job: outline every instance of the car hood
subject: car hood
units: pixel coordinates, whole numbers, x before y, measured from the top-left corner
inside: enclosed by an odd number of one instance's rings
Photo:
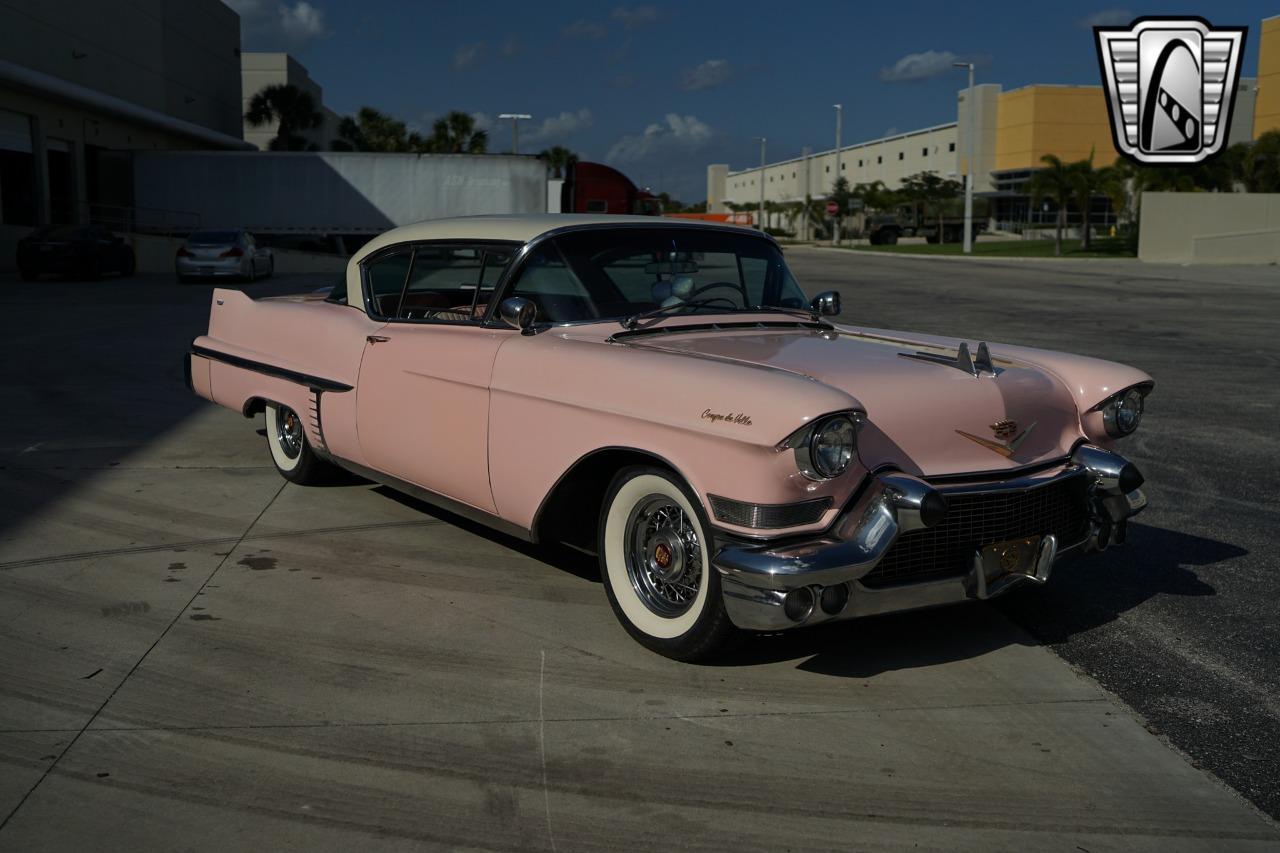
[[[996,372],[975,376],[955,366],[909,357],[921,353],[954,358],[960,340],[944,345],[928,337],[843,327],[828,331],[806,329],[682,332],[674,327],[660,336],[630,338],[625,343],[698,358],[734,361],[786,371],[839,389],[859,400],[866,408],[866,421],[859,433],[859,454],[867,468],[896,467],[913,474],[930,476],[1006,470],[1064,457],[1082,434],[1079,405],[1071,389],[1052,372],[1026,356],[1030,351],[991,345]]]

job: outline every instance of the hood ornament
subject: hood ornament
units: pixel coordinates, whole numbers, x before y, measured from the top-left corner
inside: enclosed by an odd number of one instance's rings
[[[1021,434],[1017,434],[1018,425],[1016,421],[1009,419],[1004,419],[989,426],[998,441],[992,441],[958,429],[955,432],[1007,458],[1011,458],[1021,445],[1034,429],[1038,422],[1032,422]]]
[[[976,354],[971,356],[967,342],[961,342],[954,357],[918,351],[914,353],[899,353],[900,357],[934,363],[959,369],[975,377],[985,372],[995,376],[1002,372],[995,368],[986,342],[979,343]]]

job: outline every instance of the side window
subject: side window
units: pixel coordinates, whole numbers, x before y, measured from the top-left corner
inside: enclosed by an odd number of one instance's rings
[[[407,249],[381,256],[365,266],[365,273],[369,294],[371,312],[381,317],[392,317],[397,316],[401,296],[409,270],[411,254]]]
[[[591,300],[586,289],[565,263],[559,251],[549,242],[545,242],[529,256],[508,295],[528,299],[533,302],[537,310],[536,321],[556,323],[571,322],[588,319],[595,316]]]
[[[451,322],[469,322],[482,319],[495,285],[511,258],[510,250],[496,250],[479,247],[422,245],[417,248],[409,274],[404,297],[395,318],[407,320],[431,320]]]

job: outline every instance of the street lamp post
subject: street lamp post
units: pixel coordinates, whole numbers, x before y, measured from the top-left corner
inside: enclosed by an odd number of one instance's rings
[[[973,191],[975,164],[975,136],[976,112],[974,62],[955,62],[953,66],[968,69],[967,113],[966,150],[967,164],[965,190],[965,214],[963,252],[968,255],[972,252],[973,236]]]
[[[521,120],[528,120],[533,117],[528,114],[524,114],[505,113],[498,116],[500,120],[508,119],[512,120],[513,140],[512,154],[518,154],[518,122]]]
[[[835,158],[836,174],[836,183],[841,178],[841,153],[842,119],[843,108],[841,104],[835,104],[836,118]],[[834,218],[833,233],[833,245],[839,245],[841,237],[841,211],[837,211]]]
[[[759,141],[761,146],[760,173],[760,188],[758,210],[758,225],[762,233],[765,229],[764,216],[764,205],[765,191],[764,186],[765,178],[766,148],[767,138],[763,137],[753,138]]]

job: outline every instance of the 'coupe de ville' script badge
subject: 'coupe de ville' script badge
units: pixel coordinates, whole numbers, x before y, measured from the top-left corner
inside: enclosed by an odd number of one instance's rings
[[[1033,422],[1018,435],[1018,424],[1013,420],[1005,419],[990,425],[993,434],[998,440],[994,441],[977,436],[962,430],[956,430],[957,433],[1005,457],[1012,457],[1035,427],[1037,422]]]
[[[1143,163],[1155,165],[1197,163],[1219,154],[1226,145],[1240,72],[1240,63],[1247,27],[1214,27],[1202,18],[1143,17],[1126,27],[1094,27],[1094,32],[1116,150]]]
[[[726,423],[744,426],[752,426],[752,420],[750,416],[744,413],[737,413],[733,412],[725,413],[718,413],[706,408],[701,415],[702,419],[710,420],[714,423]]]

